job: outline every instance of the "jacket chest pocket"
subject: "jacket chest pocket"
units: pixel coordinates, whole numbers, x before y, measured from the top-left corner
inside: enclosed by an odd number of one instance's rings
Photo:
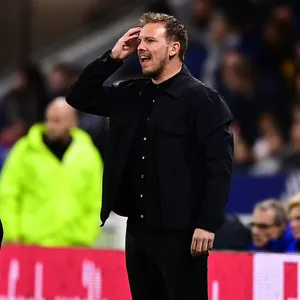
[[[190,130],[187,124],[177,123],[169,122],[171,123],[165,122],[159,126],[161,132],[168,135],[175,136],[184,136],[189,134],[190,132]]]
[[[159,131],[164,134],[172,136],[177,137],[188,135],[191,131],[189,120],[189,114],[188,107],[182,99],[165,98],[158,102],[157,109],[155,111],[154,115]]]
[[[172,114],[160,119],[158,123],[158,127],[160,131],[164,134],[169,135],[176,137],[184,136],[189,134],[191,130],[190,129],[190,125],[188,121],[188,118],[182,114]]]

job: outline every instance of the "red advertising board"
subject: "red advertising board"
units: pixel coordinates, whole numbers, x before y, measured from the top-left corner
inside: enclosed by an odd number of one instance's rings
[[[253,258],[252,254],[240,253],[223,253],[213,253],[210,255],[209,268],[209,288],[210,300],[253,300],[252,289],[253,291]]]
[[[124,253],[116,251],[79,250],[63,249],[47,249],[31,247],[5,247],[1,250],[0,261],[0,299],[5,300],[93,300],[130,300],[129,290],[128,286],[124,261]]]
[[[131,300],[125,266],[125,259],[124,252],[120,251],[68,249],[48,249],[35,247],[11,246],[2,248],[0,255],[0,300]],[[300,255],[285,255],[237,253],[215,252],[209,256],[209,288],[210,300],[295,300],[300,299]]]

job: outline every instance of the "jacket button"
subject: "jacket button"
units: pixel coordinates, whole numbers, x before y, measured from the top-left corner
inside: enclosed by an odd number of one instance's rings
[[[104,59],[103,57],[103,62],[106,62],[107,60],[106,56]]]
[[[142,215],[139,217],[143,219],[144,217],[144,215]]]

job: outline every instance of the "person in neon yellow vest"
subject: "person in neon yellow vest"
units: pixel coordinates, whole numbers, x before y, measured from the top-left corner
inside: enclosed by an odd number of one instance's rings
[[[101,156],[87,133],[77,127],[77,115],[75,110],[67,104],[64,98],[58,98],[51,102],[46,111],[46,121],[42,124],[36,124],[29,130],[28,134],[19,140],[12,149],[4,165],[0,179],[0,214],[5,232],[4,243],[18,243],[50,247],[85,246],[93,246],[99,234],[99,212],[101,207],[102,189],[102,179],[103,165]]]

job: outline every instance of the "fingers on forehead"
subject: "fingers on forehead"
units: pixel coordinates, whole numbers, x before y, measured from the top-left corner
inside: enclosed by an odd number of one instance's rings
[[[127,31],[128,36],[129,35],[132,35],[140,32],[141,30],[141,28],[139,27],[135,27],[137,28],[132,28]]]

